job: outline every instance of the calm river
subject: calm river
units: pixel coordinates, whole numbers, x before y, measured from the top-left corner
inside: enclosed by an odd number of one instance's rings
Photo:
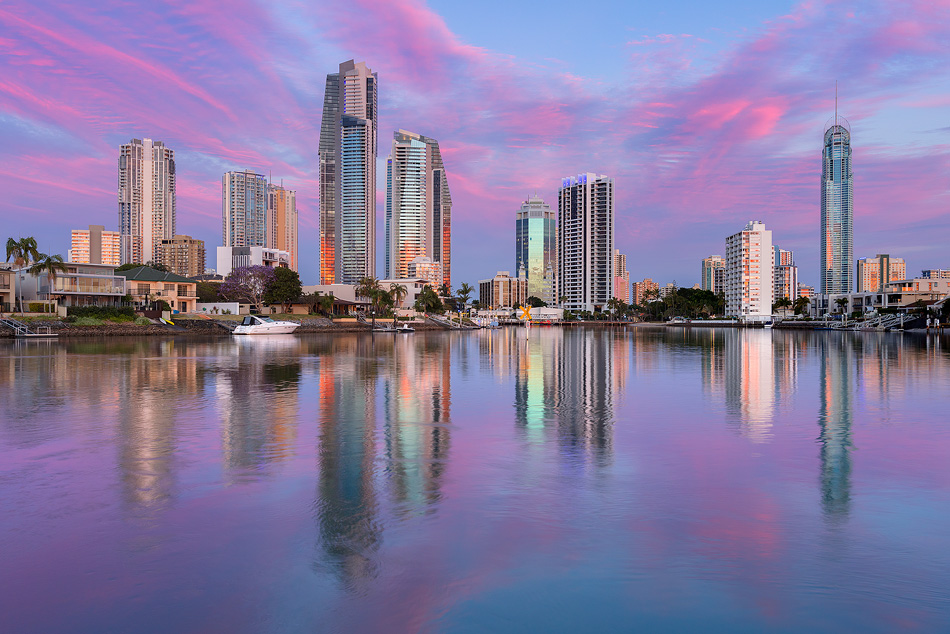
[[[740,632],[948,631],[950,617],[950,339],[907,334],[712,330],[509,329],[477,332],[199,339],[115,339],[111,341],[0,342],[0,632],[522,632],[667,631]]]

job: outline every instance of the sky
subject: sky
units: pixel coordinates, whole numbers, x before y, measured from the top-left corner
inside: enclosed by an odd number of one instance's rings
[[[210,255],[221,242],[221,175],[231,169],[253,169],[298,192],[300,275],[305,284],[318,283],[317,152],[325,76],[348,58],[366,62],[379,75],[378,275],[383,275],[385,160],[396,128],[439,139],[453,198],[453,287],[514,268],[514,219],[521,202],[536,191],[555,207],[561,178],[591,171],[615,178],[616,247],[627,254],[631,277],[689,286],[698,281],[702,257],[724,253],[724,239],[753,219],[765,221],[776,245],[794,251],[802,283],[818,284],[819,185],[822,129],[834,114],[836,81],[839,113],[851,124],[854,172],[854,257],[886,253],[906,259],[908,274],[950,264],[950,1],[765,2],[599,2],[595,9],[564,2],[338,1],[170,0],[75,3],[13,0],[0,5],[0,238],[35,235],[43,252],[67,254],[70,230],[97,224],[117,229],[117,158],[119,146],[133,138],[159,139],[175,150],[178,179],[177,232],[206,240]]]

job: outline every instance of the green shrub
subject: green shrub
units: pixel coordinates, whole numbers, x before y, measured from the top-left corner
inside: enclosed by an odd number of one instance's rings
[[[67,308],[67,316],[84,317],[90,317],[100,319],[114,319],[118,317],[123,316],[133,319],[135,318],[135,311],[130,307],[124,307],[120,308],[113,306],[75,306]]]
[[[94,317],[77,317],[73,323],[78,326],[98,326],[104,324],[104,320]]]
[[[135,324],[140,326],[151,325],[152,321],[149,319],[145,317],[137,317],[134,321]]]

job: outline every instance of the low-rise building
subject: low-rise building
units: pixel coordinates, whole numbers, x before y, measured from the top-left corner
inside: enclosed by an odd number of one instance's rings
[[[119,272],[124,279],[126,292],[135,303],[146,304],[161,300],[166,301],[174,312],[191,312],[196,310],[197,296],[197,281],[172,273],[164,272],[144,266]]]
[[[7,312],[11,311],[14,303],[15,303],[14,296],[15,285],[14,278],[15,273],[11,269],[4,267],[0,267],[0,311]]]
[[[52,280],[46,275],[35,276],[24,271],[18,282],[21,286],[23,303],[42,301],[49,299],[57,300],[60,306],[83,306],[87,305],[108,306],[120,304],[125,294],[125,278],[115,273],[115,266],[111,265],[84,263],[66,263],[67,271],[56,275]]]
[[[504,308],[512,308],[517,305],[524,305],[527,300],[527,280],[522,277],[512,277],[509,271],[499,271],[493,278],[479,281],[479,304],[481,308],[499,309]]]
[[[434,262],[431,258],[423,256],[418,256],[408,263],[408,279],[414,279],[418,278],[426,280],[429,285],[434,289],[438,289],[443,283],[443,270],[442,263],[438,262]]]
[[[915,278],[908,280],[899,280],[886,283],[883,290],[875,292],[871,291],[843,294],[816,294],[812,299],[810,310],[813,315],[820,316],[842,312],[838,304],[839,299],[846,300],[842,311],[847,314],[855,312],[865,313],[875,311],[883,308],[903,310],[909,309],[918,302],[922,302],[926,305],[936,302],[950,295],[950,278],[943,279]]]
[[[290,253],[286,251],[258,246],[235,247],[219,246],[216,250],[216,258],[217,264],[216,273],[226,277],[235,268],[254,266],[266,266],[274,268],[290,268],[291,258]]]

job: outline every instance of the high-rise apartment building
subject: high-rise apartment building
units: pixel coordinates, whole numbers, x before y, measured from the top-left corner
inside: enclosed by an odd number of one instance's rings
[[[873,258],[869,257],[858,259],[856,265],[856,292],[882,292],[886,283],[906,279],[906,265],[904,259],[892,257],[887,254],[877,254]]]
[[[338,73],[327,74],[319,147],[320,243],[320,284],[357,284],[362,277],[375,276],[375,218],[377,135],[377,75],[363,63],[350,60],[339,65]]]
[[[835,121],[825,130],[822,156],[820,238],[820,289],[823,294],[843,294],[852,292],[851,266],[853,261],[853,192],[851,154],[851,134],[847,122],[836,114]]]
[[[712,255],[702,260],[700,289],[711,291],[717,295],[724,292],[725,259],[721,256],[717,255]]]
[[[726,263],[725,282],[726,314],[742,318],[771,316],[774,292],[774,254],[772,242],[772,234],[761,221],[750,221],[743,230],[726,238]]]
[[[288,252],[290,256],[290,269],[298,271],[298,215],[296,205],[296,192],[279,185],[270,183],[267,190],[266,233],[266,246],[270,248]]]
[[[385,277],[390,278],[410,278],[409,265],[418,258],[427,258],[440,266],[442,276],[437,285],[451,286],[451,197],[439,146],[437,140],[399,129],[395,132],[390,155],[387,160],[387,185],[385,219]]]
[[[773,295],[773,301],[777,301],[782,298],[786,298],[793,302],[798,298],[798,268],[794,263],[793,252],[773,246],[774,254],[773,260],[774,264],[773,273],[774,286]]]
[[[554,304],[558,299],[555,295],[555,285],[557,264],[556,237],[557,228],[555,211],[536,194],[522,203],[516,217],[515,271],[527,279],[529,297],[534,296],[549,304]]]
[[[645,278],[642,282],[634,282],[631,286],[631,304],[642,306],[650,299],[657,299],[659,295],[659,284],[655,282],[650,278]],[[649,291],[656,291],[656,296],[647,297]]]
[[[926,269],[922,271],[921,278],[926,279],[950,279],[950,269]]]
[[[614,213],[614,179],[590,173],[563,179],[559,193],[557,294],[566,297],[564,307],[569,310],[597,312],[605,310],[613,289]]]
[[[222,179],[222,212],[223,246],[234,247],[257,246],[267,246],[267,228],[268,184],[265,176],[248,170],[226,172]]]
[[[442,284],[444,279],[442,267],[440,263],[432,261],[430,257],[419,256],[411,261],[408,266],[407,275],[397,279],[424,279],[436,292]]]
[[[164,266],[172,273],[189,278],[204,274],[205,270],[206,256],[205,244],[203,240],[193,238],[187,235],[177,235],[172,238],[162,240],[158,251],[156,261]]]
[[[626,255],[615,249],[613,259],[613,297],[629,305],[630,297],[630,276],[626,266]]]
[[[87,230],[71,230],[71,245],[67,256],[68,262],[75,263],[112,265],[118,267],[121,263],[121,236],[119,232],[113,231],[106,231],[102,225],[89,225]]]
[[[120,256],[122,263],[146,263],[154,260],[158,245],[162,239],[171,238],[176,234],[176,171],[173,151],[160,142],[146,138],[134,139],[120,147],[118,163],[118,200],[119,210]]]

